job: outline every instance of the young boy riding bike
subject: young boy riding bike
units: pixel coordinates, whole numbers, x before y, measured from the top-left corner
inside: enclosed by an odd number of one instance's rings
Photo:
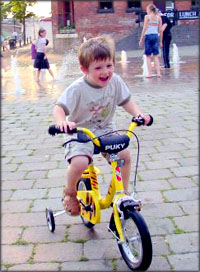
[[[136,103],[131,100],[131,94],[129,89],[120,76],[114,73],[115,59],[115,47],[113,39],[105,35],[89,39],[81,45],[78,51],[78,56],[81,70],[85,75],[72,83],[62,94],[58,99],[54,108],[53,113],[56,124],[61,130],[67,132],[67,128],[72,129],[78,126],[85,127],[91,130],[97,136],[110,132],[116,129],[112,119],[115,112],[116,106],[122,106],[130,115],[135,116],[141,115],[145,120],[145,126],[150,122],[150,117],[143,115]],[[71,142],[66,145],[65,155],[66,159],[69,163],[67,170],[67,181],[66,186],[63,191],[63,204],[66,211],[72,215],[78,215],[80,210],[78,201],[76,197],[77,194],[76,185],[81,176],[82,172],[87,168],[92,159],[94,150],[94,146],[92,142],[83,143],[75,142]],[[121,169],[125,192],[128,193],[128,187],[131,165],[130,153],[128,148],[118,153],[119,157],[125,161],[124,165]]]

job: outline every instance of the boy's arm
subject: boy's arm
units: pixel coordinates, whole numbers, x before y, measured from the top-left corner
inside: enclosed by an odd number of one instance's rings
[[[138,117],[139,115],[145,119],[145,125],[146,125],[150,122],[150,118],[149,115],[144,115],[141,111],[137,104],[131,100],[130,99],[127,103],[122,106],[125,110],[126,111],[131,115],[135,117]]]
[[[67,132],[67,125],[71,131],[73,129],[77,126],[76,125],[74,122],[70,122],[66,120],[66,114],[64,110],[61,106],[57,105],[55,105],[53,110],[53,114],[56,124],[60,129],[62,131]]]

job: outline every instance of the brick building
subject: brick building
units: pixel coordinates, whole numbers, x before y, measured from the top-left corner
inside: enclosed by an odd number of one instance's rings
[[[54,47],[55,51],[65,50],[78,44],[85,38],[93,37],[102,34],[111,34],[117,43],[117,49],[131,49],[138,48],[138,41],[142,27],[142,14],[144,16],[147,4],[153,3],[164,12],[166,12],[167,16],[173,21],[174,25],[172,32],[174,41],[179,45],[182,45],[198,43],[198,32],[199,0],[174,0],[170,1],[160,0],[127,0],[109,0],[111,1],[103,0],[91,0],[89,1],[82,0],[78,1],[52,1],[51,3],[53,28],[53,33]]]

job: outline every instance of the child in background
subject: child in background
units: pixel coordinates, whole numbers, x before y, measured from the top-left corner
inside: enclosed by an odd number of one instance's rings
[[[37,53],[36,48],[36,43],[35,45],[36,41],[37,40],[33,40],[32,42],[31,49],[32,60],[33,66],[34,68],[34,64],[36,57]]]
[[[141,115],[145,120],[145,126],[149,123],[151,117],[143,115],[136,103],[131,100],[131,93],[127,86],[120,76],[114,73],[115,57],[115,47],[114,42],[110,36],[101,36],[100,37],[92,38],[84,42],[80,47],[78,53],[80,68],[84,75],[72,83],[62,94],[58,99],[53,111],[56,124],[62,131],[67,131],[67,125],[71,130],[77,126],[85,127],[91,130],[97,136],[110,132],[116,129],[113,120],[112,120],[117,106],[122,106],[130,115],[135,116]],[[76,197],[77,193],[76,189],[76,185],[82,173],[87,167],[92,160],[94,149],[92,142],[84,143],[72,142],[66,145],[65,157],[69,164],[67,171],[67,181],[66,186],[63,191],[63,204],[66,211],[72,215],[79,215],[79,204]],[[129,150],[128,148],[118,153],[119,157],[125,161],[124,165],[121,169],[125,192],[128,193],[128,187],[131,165],[131,159]],[[65,118],[68,114],[68,119]]]

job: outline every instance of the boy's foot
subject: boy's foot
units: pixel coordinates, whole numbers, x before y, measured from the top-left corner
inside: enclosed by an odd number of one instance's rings
[[[73,216],[79,215],[80,211],[80,208],[79,203],[76,197],[77,193],[70,190],[71,189],[65,188],[64,187],[63,194],[63,205],[66,212],[67,213],[68,213]]]

